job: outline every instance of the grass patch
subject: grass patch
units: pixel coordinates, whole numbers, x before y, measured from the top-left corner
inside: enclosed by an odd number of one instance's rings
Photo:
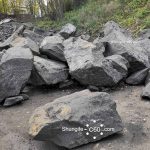
[[[132,31],[135,35],[141,30],[145,28],[150,28],[150,0],[88,0],[88,2],[84,5],[79,8],[65,13],[64,17],[62,20],[52,21],[48,19],[41,20],[36,22],[36,25],[41,28],[54,28],[59,29],[65,24],[69,22],[72,23],[77,26],[79,32],[82,31],[82,32],[86,32],[92,35],[93,36],[97,36],[102,27],[107,21],[112,20],[113,20]]]

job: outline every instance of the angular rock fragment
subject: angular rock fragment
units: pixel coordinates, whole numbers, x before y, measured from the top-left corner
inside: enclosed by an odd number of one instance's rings
[[[29,79],[31,72],[33,64],[33,57],[32,53],[29,48],[14,47],[7,50],[8,51],[3,51],[0,61],[0,102],[2,102],[5,98],[18,95],[23,87],[24,87],[26,83]]]
[[[138,52],[139,51],[134,51],[135,50],[131,51],[127,51],[122,53],[121,55],[128,60],[128,61],[130,65],[129,69],[129,73],[133,73],[141,70],[146,68],[150,68],[148,67],[150,66],[148,56],[146,54]]]
[[[13,21],[13,19],[7,18],[5,19],[0,21],[0,25]]]
[[[33,87],[32,86],[28,86],[28,85],[24,87],[21,91],[22,94],[26,94],[30,92]]]
[[[115,102],[111,99],[109,94],[102,92],[90,92],[88,89],[83,91],[74,93],[70,95],[59,98],[54,101],[36,109],[30,120],[29,127],[30,125],[29,134],[37,140],[47,141],[51,141],[57,145],[71,149],[72,148],[80,146],[88,143],[97,141],[115,133],[122,131],[123,128],[121,119],[116,110],[116,106]],[[92,132],[88,135],[89,131],[95,127],[99,128],[95,130],[98,130],[104,128],[111,129],[102,133],[96,132]],[[74,131],[77,130],[77,132]]]
[[[146,99],[150,99],[150,83],[148,83],[144,88],[142,92],[141,97]]]
[[[35,56],[34,59],[34,68],[32,72],[31,79],[33,85],[51,85],[56,84],[58,83],[66,80],[68,76],[68,70],[65,64],[64,64],[60,62],[47,59],[42,58],[37,56]]]
[[[147,68],[145,69],[144,69],[140,71],[136,72],[130,76],[126,79],[126,83],[130,85],[139,85],[144,84],[146,78],[148,73],[148,68]]]
[[[126,60],[128,60],[130,64],[129,72],[132,73],[143,69],[149,67],[149,62],[147,54],[145,52],[145,48],[141,46],[137,45],[137,41],[134,41],[132,37],[129,32],[121,28],[115,23],[107,22],[104,29],[104,37],[98,40],[100,41],[104,43],[105,43],[106,51],[108,56],[116,54],[119,54],[126,58]]]
[[[1,21],[0,22],[0,42],[4,42],[6,40],[10,37],[11,37],[11,36],[22,24],[18,22],[14,21],[16,20],[11,19],[7,19],[9,18],[5,19]]]
[[[139,37],[142,39],[146,39],[144,38],[150,39],[150,29],[146,29],[142,30],[139,34]]]
[[[135,41],[135,45],[141,47],[142,51],[143,53],[144,51],[144,54],[148,56],[149,60],[150,63],[150,39],[146,38],[144,39],[138,39]]]
[[[127,60],[123,57],[120,55],[111,55],[113,56],[106,57],[106,59],[112,61],[113,68],[117,70],[117,71],[121,73],[124,78],[127,76],[128,72],[129,64]]]
[[[22,96],[24,101],[29,100],[29,96],[26,94],[23,93],[19,95]]]
[[[25,31],[24,29],[23,35],[24,37],[28,37],[29,38],[35,42],[36,42],[39,46],[44,38],[44,36],[37,34],[34,32],[26,29]]]
[[[66,25],[62,27],[61,32],[60,30],[59,34],[66,39],[70,37],[69,36],[73,35],[76,31],[76,27],[73,25],[69,23],[67,24]]]
[[[130,44],[133,40],[131,34],[129,32],[122,28],[116,23],[112,21],[107,22],[104,26],[103,35],[104,33],[103,37],[99,38],[98,38],[93,42],[103,42],[105,45],[107,53],[108,56],[116,54],[121,54],[122,52],[126,52],[129,47],[128,48],[129,42]]]
[[[55,60],[63,61],[65,62],[66,60],[64,56],[64,50],[63,43],[62,45],[64,38],[59,35],[54,35],[56,36],[51,36],[45,37],[41,44],[40,49],[41,54],[43,54],[47,56],[49,58]]]
[[[34,54],[39,55],[40,53],[39,52],[39,48],[37,44],[35,42],[28,38],[21,37],[17,37],[16,39],[12,41],[10,45],[13,47],[19,47],[30,48],[33,53]]]
[[[59,86],[60,89],[67,88],[71,87],[77,84],[76,82],[70,79],[71,80],[66,80],[60,83]]]
[[[131,38],[132,38],[132,34],[128,31],[121,27],[120,25],[113,21],[108,21],[104,26],[104,30],[103,33],[104,31],[104,36],[106,36],[110,34],[111,33],[118,35],[116,34],[118,33],[119,34],[120,33],[126,37]]]
[[[21,34],[24,30],[25,26],[24,28],[24,25],[23,25],[19,27],[9,38],[2,43],[0,43],[0,50],[2,50],[6,48],[9,48],[10,47],[10,43],[16,38],[17,38],[19,34]]]
[[[94,44],[81,39],[80,38],[76,39],[70,38],[72,39],[69,39],[64,42],[65,48],[65,55],[67,62],[69,66],[70,73],[72,76],[74,78],[82,84],[85,85],[91,85],[100,87],[103,86],[112,86],[116,85],[119,81],[123,79],[125,75],[124,72],[122,75],[122,70],[118,69],[119,67],[126,70],[126,74],[127,72],[127,66],[126,68],[122,68],[122,67],[123,61],[122,61],[120,66],[119,61],[117,65],[116,65],[115,61],[110,59],[105,59],[104,54],[103,56],[104,49],[105,51],[104,46],[101,45],[100,47],[95,45]],[[120,56],[119,55],[119,59],[126,60]],[[126,64],[123,65],[124,67]],[[117,58],[116,61],[118,61]]]
[[[16,96],[14,97],[6,98],[4,104],[3,105],[4,107],[8,107],[18,104],[22,103],[24,101],[24,97],[22,96]]]

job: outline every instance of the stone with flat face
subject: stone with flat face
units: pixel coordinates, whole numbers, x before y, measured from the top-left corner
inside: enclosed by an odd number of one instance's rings
[[[30,77],[33,64],[33,56],[31,50],[28,48],[16,47],[14,47],[7,50],[8,51],[3,51],[1,56],[0,57],[0,102],[2,102],[5,98],[13,96],[19,95],[19,94],[21,90],[25,85],[29,79],[29,77]]]
[[[145,81],[148,74],[148,68],[141,70],[137,72],[136,72],[130,76],[126,79],[126,83],[130,85],[139,85],[144,84]]]
[[[19,47],[30,48],[33,53],[33,54],[37,55],[41,54],[39,52],[39,47],[38,46],[34,41],[27,37],[26,38],[22,37],[18,37],[12,41],[10,45],[13,47]]]
[[[40,49],[41,54],[43,54],[47,56],[47,57],[51,59],[65,62],[66,60],[64,56],[64,50],[63,43],[62,45],[64,38],[59,35],[53,35],[55,36],[51,36],[45,37],[41,44]]]
[[[4,104],[3,105],[4,107],[8,107],[18,104],[22,103],[24,101],[24,97],[22,96],[16,96],[14,97],[6,98]]]
[[[36,42],[39,46],[44,38],[44,36],[42,35],[40,35],[34,32],[35,31],[27,30],[28,29],[24,30],[23,35],[24,37],[28,37],[29,38],[35,42]]]
[[[121,119],[116,110],[116,104],[111,98],[109,94],[102,92],[91,92],[88,90],[82,90],[84,91],[77,92],[70,95],[59,98],[55,100],[51,103],[49,103],[41,107],[37,108],[30,119],[30,123],[29,124],[30,128],[28,133],[37,140],[47,141],[51,141],[57,145],[71,149],[79,146],[100,140],[108,136],[118,132],[122,131],[123,128]],[[104,132],[99,132],[100,127],[103,128],[108,128],[111,130]],[[91,131],[92,129],[98,132]],[[97,127],[96,129],[93,127]]]
[[[138,41],[133,39],[130,33],[124,29],[114,22],[109,22],[105,24],[104,29],[104,37],[96,40],[97,41],[104,43],[105,43],[106,51],[107,56],[110,56],[116,54],[122,55],[125,59],[129,61],[130,66],[129,71],[129,73],[133,73],[140,70],[144,69],[150,66],[148,56],[145,52],[145,48],[147,49],[144,45],[144,47],[139,44],[136,43],[140,41]],[[148,41],[143,41],[144,43]]]
[[[70,37],[69,36],[73,35],[76,31],[76,27],[73,25],[69,23],[67,24],[66,25],[62,27],[61,31],[59,32],[61,36],[62,36],[66,39]]]
[[[36,56],[34,56],[34,67],[32,72],[31,79],[32,84],[37,85],[51,85],[56,84],[62,82],[66,80],[68,76],[68,70],[67,66],[63,63],[57,61],[46,59]]]
[[[0,50],[7,49],[11,47],[11,45],[10,45],[13,40],[15,39],[20,35],[18,34],[22,34],[23,30],[24,32],[25,27],[26,26],[22,25],[8,38],[8,39],[1,43],[0,44]]]
[[[122,80],[127,73],[127,67],[123,68],[126,64],[125,62],[127,62],[124,58],[120,56],[112,57],[106,59],[103,54],[105,50],[104,45],[95,45],[92,43],[86,41],[79,38],[77,39],[72,38],[67,40],[64,43],[65,48],[65,52],[64,52],[67,62],[69,66],[70,73],[72,76],[74,78],[84,85],[91,85],[100,87],[105,86],[113,86],[117,84],[120,80]],[[125,71],[122,75],[122,71],[116,66],[119,66]],[[120,60],[124,60],[124,63],[123,61]]]

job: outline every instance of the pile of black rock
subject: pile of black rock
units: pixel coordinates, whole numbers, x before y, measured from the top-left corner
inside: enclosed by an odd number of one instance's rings
[[[62,27],[60,31],[56,33],[52,31],[46,31],[35,28],[30,24],[21,24],[14,29],[12,26],[1,28],[7,24],[13,21],[11,20],[0,23],[0,49],[0,103],[6,107],[20,103],[28,99],[27,95],[23,94],[24,87],[28,84],[35,86],[48,85],[59,85],[58,88],[64,85],[70,85],[76,82],[87,87],[92,91],[86,90],[69,95],[58,99],[53,102],[41,107],[36,110],[30,120],[30,135],[40,140],[49,140],[58,145],[68,148],[72,148],[98,140],[120,131],[123,129],[122,122],[116,110],[115,102],[111,99],[110,95],[104,92],[99,92],[103,88],[110,88],[118,85],[121,81],[131,85],[146,85],[141,93],[141,97],[150,99],[150,73],[149,69],[150,65],[150,29],[147,29],[141,32],[138,38],[133,38],[130,32],[122,28],[116,23],[114,21],[110,21],[105,24],[101,36],[93,41],[90,40],[90,36],[86,35],[75,36],[76,30],[77,30],[75,26],[69,23]],[[92,119],[96,120],[96,124],[102,123],[109,127],[110,126],[116,130],[103,135],[98,134],[96,139],[93,139],[85,135],[73,133],[69,135],[69,140],[68,135],[63,133],[59,130],[62,126],[75,127],[79,126],[83,127]],[[5,30],[9,30],[6,33]]]

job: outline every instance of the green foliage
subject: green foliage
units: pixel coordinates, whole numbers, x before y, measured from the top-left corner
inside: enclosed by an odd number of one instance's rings
[[[129,1],[131,0],[126,1],[130,3],[129,4],[130,7],[135,9],[146,5],[148,2],[148,0],[133,0]]]
[[[150,28],[150,16],[148,16],[148,17],[144,19],[144,28]]]
[[[71,10],[73,11],[66,12],[63,19],[59,21],[48,21],[50,20],[37,22],[37,25],[41,27],[56,28],[60,29],[59,28],[63,25],[69,22],[75,24],[78,28],[79,31],[85,31],[89,33],[94,36],[95,36],[105,23],[110,20],[113,20],[117,22],[123,26],[129,29],[134,33],[137,34],[141,29],[150,27],[150,0],[87,0],[89,1],[82,6],[77,9]]]
[[[68,11],[73,9],[73,0],[64,0],[65,10]]]
[[[51,21],[49,21],[45,19],[46,20],[42,20],[38,21],[38,27],[41,28],[45,28],[46,29],[53,26],[53,22]]]
[[[137,17],[141,19],[146,16],[150,14],[150,10],[146,9],[148,8],[142,7],[144,8],[140,8],[137,10],[136,17]]]

